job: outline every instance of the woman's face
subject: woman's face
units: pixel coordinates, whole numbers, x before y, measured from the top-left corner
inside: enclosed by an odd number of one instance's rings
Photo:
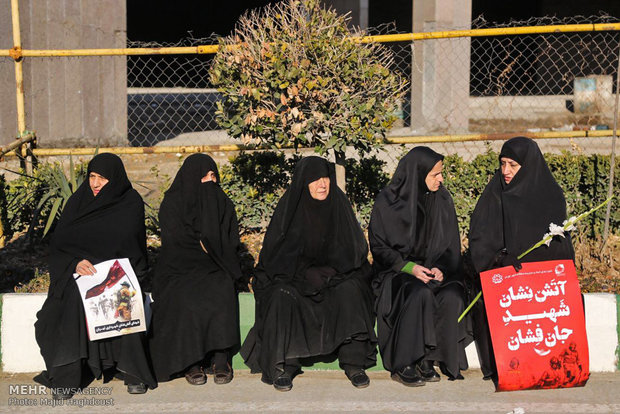
[[[443,161],[438,161],[432,169],[426,176],[425,181],[427,187],[429,191],[434,192],[438,190],[443,182],[442,169],[443,165]]]
[[[500,157],[500,164],[501,170],[505,183],[508,184],[511,182],[521,167],[519,163],[509,158],[505,157]]]
[[[108,179],[95,172],[90,172],[89,177],[89,184],[94,196],[98,196],[97,195],[101,190],[109,181]]]
[[[309,191],[312,198],[321,201],[325,200],[329,196],[330,177],[322,177],[308,184]]]
[[[209,170],[205,176],[201,178],[201,183],[204,183],[210,181],[217,183],[217,178],[214,172]]]

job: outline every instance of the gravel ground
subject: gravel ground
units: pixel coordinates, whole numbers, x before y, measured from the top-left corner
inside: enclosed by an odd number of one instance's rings
[[[233,382],[227,385],[215,385],[210,376],[205,386],[189,386],[183,378],[161,384],[158,388],[143,395],[128,395],[121,381],[113,381],[105,385],[97,381],[89,387],[90,395],[77,395],[61,407],[54,408],[54,412],[210,412],[261,412],[280,413],[289,412],[302,413],[311,412],[334,413],[350,412],[363,413],[395,413],[400,412],[429,413],[620,413],[620,373],[594,373],[584,388],[508,392],[496,393],[492,383],[483,381],[479,369],[465,372],[465,381],[449,382],[444,376],[439,383],[428,384],[419,388],[407,388],[391,380],[386,372],[370,372],[371,384],[367,389],[354,389],[341,371],[307,371],[295,379],[293,391],[282,393],[260,382],[260,376],[244,371],[236,372]],[[0,377],[0,411],[35,412],[51,412],[52,396],[38,392],[31,374],[13,375],[5,374]],[[35,386],[28,395],[28,387],[22,387],[25,394],[16,393],[16,385]]]

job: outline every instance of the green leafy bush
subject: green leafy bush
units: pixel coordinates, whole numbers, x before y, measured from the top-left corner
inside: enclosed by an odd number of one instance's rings
[[[7,203],[7,215],[10,231],[14,233],[28,229],[28,237],[32,238],[34,232],[40,233],[41,238],[45,236],[52,227],[61,213],[68,199],[86,178],[87,164],[83,163],[75,165],[71,159],[67,175],[61,163],[41,163],[31,176],[20,172],[20,177],[9,184],[9,190],[6,195]]]
[[[374,155],[368,158],[363,158],[359,160],[349,159],[346,162],[346,170],[349,172],[346,177],[346,185],[347,195],[356,213],[359,222],[365,228],[368,224],[374,201],[379,192],[389,183],[389,176],[384,170],[386,162],[379,159]]]
[[[210,71],[210,79],[223,95],[223,100],[217,103],[217,122],[233,137],[242,139],[246,142],[261,142],[274,148],[286,145],[315,148],[321,155],[333,150],[340,165],[344,159],[344,154],[347,144],[362,152],[382,143],[382,138],[396,120],[396,109],[405,89],[407,82],[401,74],[393,70],[393,56],[388,48],[376,42],[361,42],[355,38],[364,34],[350,29],[347,16],[338,15],[333,9],[325,9],[319,0],[289,0],[274,3],[240,18],[234,34],[222,39]]]
[[[230,159],[230,165],[225,165],[220,168],[220,175],[222,188],[228,195],[235,205],[241,233],[260,232],[265,231],[277,203],[287,187],[299,156],[294,156],[287,160],[284,154],[272,151],[264,152],[242,153]]]
[[[40,192],[41,183],[26,176],[20,176],[20,177],[7,183],[5,191],[7,211],[7,217],[8,225],[4,230],[10,234],[14,234],[25,230],[29,227],[32,220],[33,212],[36,210],[37,196]]]
[[[0,175],[0,247],[3,247],[6,241],[10,240],[12,236],[8,220],[7,206],[6,191],[6,181],[4,175]]]
[[[270,193],[286,187],[290,181],[290,177],[295,166],[300,157],[295,155],[290,159],[287,160],[283,152],[265,151],[264,152],[242,153],[235,157],[230,159],[232,171],[235,177],[262,193]]]
[[[287,158],[282,152],[267,151],[263,152],[242,153],[238,156],[230,159],[230,165],[225,165],[220,168],[221,184],[223,188],[235,205],[242,233],[261,232],[265,230],[270,220],[277,203],[290,183],[291,177],[296,164],[301,157],[297,155]],[[352,173],[347,175],[347,194],[357,214],[358,219],[363,226],[367,225],[374,200],[377,194],[388,183],[388,176],[383,170],[385,163],[374,156],[366,159],[356,160],[351,159],[347,160],[346,168]]]

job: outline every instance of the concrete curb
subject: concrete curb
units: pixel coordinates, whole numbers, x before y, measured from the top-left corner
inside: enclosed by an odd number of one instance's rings
[[[2,370],[8,373],[19,373],[36,372],[46,369],[34,336],[34,325],[36,315],[46,298],[47,294],[32,294],[13,293],[0,295],[0,355]],[[618,323],[620,319],[620,296],[606,293],[584,294],[586,313],[586,326],[590,350],[590,371],[595,372],[612,372],[620,369],[619,355],[620,351],[620,327]],[[243,294],[239,295],[241,338],[245,338],[254,321],[254,299],[252,294]],[[470,368],[479,368],[477,353],[473,343],[466,349]],[[337,362],[327,364],[315,364],[311,369],[339,369]],[[247,369],[240,356],[236,355],[232,362],[235,369]],[[374,370],[383,370],[380,358]]]
[[[617,327],[618,341],[618,345],[616,349],[616,353],[617,369],[620,370],[620,295],[616,295],[617,315]]]

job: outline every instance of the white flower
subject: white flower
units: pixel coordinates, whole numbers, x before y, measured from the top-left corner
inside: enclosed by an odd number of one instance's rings
[[[550,233],[546,233],[543,237],[542,243],[543,242],[545,245],[549,246],[553,238],[553,235]]]
[[[564,230],[563,226],[560,226],[553,223],[550,223],[549,230],[551,236],[558,236],[565,237],[564,234]]]
[[[577,220],[577,216],[573,216],[563,222],[563,226],[565,231],[571,231],[576,229],[576,227],[574,225]]]

